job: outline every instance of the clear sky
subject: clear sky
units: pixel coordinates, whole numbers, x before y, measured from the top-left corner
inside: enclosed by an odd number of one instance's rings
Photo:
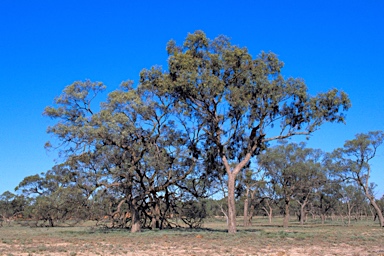
[[[175,39],[180,45],[190,31],[203,30],[211,39],[221,34],[229,36],[234,44],[247,47],[253,56],[257,56],[262,50],[275,52],[285,64],[283,75],[304,78],[312,95],[335,87],[348,92],[353,106],[347,114],[347,124],[326,124],[309,139],[308,146],[329,151],[342,146],[345,140],[353,139],[355,134],[376,130],[384,130],[384,1],[378,0],[356,1],[319,0],[285,1],[230,0],[146,1],[121,0],[105,1],[57,0],[53,1],[39,0],[0,0],[0,194],[7,190],[12,191],[24,177],[46,171],[55,164],[56,152],[45,152],[44,143],[50,139],[45,130],[52,121],[42,115],[43,111],[66,86],[77,80],[103,81],[108,87],[108,91],[116,89],[122,81],[130,79],[137,81],[140,70],[155,65],[165,65],[167,57],[165,47],[168,40]],[[373,172],[372,181],[378,184],[378,197],[384,193],[384,145],[372,163]]]

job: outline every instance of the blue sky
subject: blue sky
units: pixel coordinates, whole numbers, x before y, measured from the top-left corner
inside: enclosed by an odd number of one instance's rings
[[[0,194],[7,190],[12,191],[24,177],[46,171],[53,166],[56,152],[45,152],[44,143],[51,138],[45,131],[52,122],[41,113],[65,87],[75,81],[88,79],[105,82],[109,91],[117,88],[122,81],[130,79],[137,81],[140,70],[155,65],[165,65],[167,56],[165,49],[167,41],[174,38],[180,45],[189,31],[204,30],[210,39],[222,34],[229,36],[234,44],[247,47],[253,56],[257,56],[262,50],[275,52],[285,64],[283,75],[304,78],[311,94],[323,92],[335,87],[348,92],[353,106],[347,114],[347,125],[327,124],[314,134],[308,142],[309,146],[329,151],[342,146],[345,140],[353,139],[355,134],[375,130],[384,130],[384,61],[384,2],[379,0],[355,1],[264,1],[226,0],[200,1],[196,0],[182,1],[75,1],[71,0],[41,1],[0,0],[0,9]],[[384,193],[384,145],[372,163],[373,172],[372,181],[378,184],[378,197]]]

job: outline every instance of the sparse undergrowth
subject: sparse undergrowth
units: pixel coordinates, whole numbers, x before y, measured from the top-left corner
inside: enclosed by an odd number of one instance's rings
[[[256,219],[252,227],[239,227],[238,234],[227,234],[225,222],[221,220],[206,221],[204,228],[196,229],[146,230],[140,233],[131,234],[128,230],[94,228],[89,222],[77,227],[33,228],[16,225],[0,228],[0,255],[134,255],[274,255],[384,255],[384,230],[378,227],[377,223],[369,222],[357,222],[350,226],[345,226],[338,222],[332,222],[322,225],[315,222],[302,226],[292,222],[290,227],[285,229],[280,226],[281,220],[276,218],[273,225],[265,223],[265,219]]]

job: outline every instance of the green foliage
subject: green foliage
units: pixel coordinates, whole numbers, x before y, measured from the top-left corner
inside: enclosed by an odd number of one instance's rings
[[[375,157],[378,148],[384,141],[384,131],[372,131],[365,134],[357,134],[355,139],[346,141],[343,148],[339,148],[335,150],[329,156],[328,164],[330,169],[343,180],[353,181],[361,188],[375,210],[380,222],[380,226],[384,228],[384,219],[382,211],[377,203],[373,193],[374,188],[374,184],[370,183],[369,180],[371,176],[370,160]]]
[[[56,222],[64,222],[68,220],[85,220],[87,215],[87,200],[88,198],[74,180],[72,172],[63,165],[55,166],[49,171],[40,175],[35,175],[24,178],[16,188],[16,190],[20,190],[24,195],[29,196],[33,200],[31,204],[26,206],[25,212],[27,212],[36,222],[41,220],[48,223],[49,226],[54,226]]]
[[[16,218],[22,216],[23,216],[25,210],[29,204],[29,201],[25,196],[21,195],[16,195],[8,191],[5,191],[4,193],[0,195],[0,219],[5,220],[12,218]]]
[[[384,141],[384,132],[380,131],[373,131],[365,134],[357,134],[355,139],[346,141],[343,148],[339,148],[335,150],[329,156],[329,168],[334,171],[334,174],[340,177],[344,180],[348,179],[357,182],[358,185],[369,189],[370,168],[369,161],[375,157],[377,149]]]
[[[240,48],[231,44],[228,38],[221,36],[213,40],[208,39],[202,31],[197,31],[193,34],[189,34],[183,46],[177,46],[174,41],[169,42],[167,49],[169,55],[167,71],[162,71],[157,68],[141,71],[141,84],[147,88],[152,87],[171,98],[176,109],[194,124],[190,119],[197,119],[200,126],[204,127],[204,139],[207,144],[213,143],[220,153],[220,158],[224,157],[235,164],[242,160],[248,154],[254,154],[264,149],[266,142],[301,134],[309,134],[318,128],[325,121],[345,122],[342,110],[346,110],[351,106],[346,94],[335,89],[312,97],[307,93],[307,88],[302,79],[283,78],[281,71],[283,64],[274,53],[262,53],[254,60],[246,48]],[[279,126],[280,135],[276,137],[272,136],[268,137],[267,129]]]
[[[321,189],[327,182],[331,182],[327,178],[327,171],[322,162],[323,153],[319,150],[305,148],[305,143],[299,143],[301,144],[281,142],[281,144],[272,148],[267,149],[263,154],[259,155],[258,160],[259,164],[265,169],[267,178],[268,176],[275,192],[284,203],[285,208],[284,211],[285,216],[289,216],[289,208],[293,200],[299,204],[300,212],[298,216],[303,224],[304,212],[304,208],[309,204],[310,200],[322,193]]]

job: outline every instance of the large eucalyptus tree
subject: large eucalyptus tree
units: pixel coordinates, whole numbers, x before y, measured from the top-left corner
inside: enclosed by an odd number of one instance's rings
[[[297,135],[308,135],[315,131],[325,122],[345,122],[342,110],[347,110],[350,106],[349,97],[343,92],[335,89],[312,96],[307,92],[307,87],[302,79],[294,78],[284,78],[281,72],[283,64],[275,54],[263,52],[254,59],[246,48],[232,45],[227,37],[221,36],[211,40],[200,30],[188,35],[182,46],[178,46],[173,39],[167,43],[168,61],[168,69],[164,70],[156,66],[151,69],[141,71],[141,82],[143,86],[154,88],[157,93],[169,99],[181,122],[188,132],[199,137],[200,143],[196,144],[200,149],[195,152],[204,154],[208,167],[222,175],[227,175],[228,193],[228,230],[231,234],[236,232],[235,189],[236,178],[241,171],[250,164],[252,158],[266,148],[269,142]]]

